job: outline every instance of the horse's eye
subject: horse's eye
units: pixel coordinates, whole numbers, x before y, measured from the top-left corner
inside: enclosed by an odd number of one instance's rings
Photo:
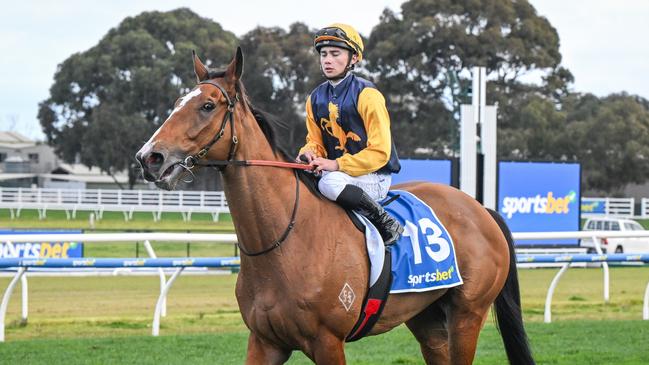
[[[202,107],[201,109],[205,111],[212,111],[215,107],[214,103],[210,102],[206,102]]]

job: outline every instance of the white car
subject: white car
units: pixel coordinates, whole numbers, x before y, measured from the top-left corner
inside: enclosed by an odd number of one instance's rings
[[[598,217],[587,219],[581,231],[646,231],[637,221],[627,219],[608,217]],[[649,237],[638,237],[634,238],[603,238],[600,243],[604,253],[645,253],[649,252]],[[588,249],[588,253],[596,253],[595,246],[592,239],[581,239],[580,246]]]

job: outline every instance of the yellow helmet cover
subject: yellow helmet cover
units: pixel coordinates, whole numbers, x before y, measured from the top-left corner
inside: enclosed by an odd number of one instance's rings
[[[327,27],[323,28],[317,32],[314,41],[314,47],[319,52],[320,48],[327,46],[331,46],[348,49],[356,53],[358,57],[358,61],[362,61],[364,48],[363,41],[359,33],[352,27],[348,25],[340,23],[335,23]]]

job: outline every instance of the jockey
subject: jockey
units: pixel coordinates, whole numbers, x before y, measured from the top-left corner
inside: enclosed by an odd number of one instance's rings
[[[391,183],[391,174],[400,172],[400,165],[390,130],[390,121],[384,98],[373,83],[354,75],[351,71],[358,62],[362,60],[364,48],[362,38],[350,25],[334,24],[317,32],[314,41],[315,50],[319,53],[321,70],[327,80],[313,90],[306,102],[306,124],[308,132],[305,144],[300,150],[296,161],[306,161],[322,174],[318,187],[324,196],[364,216],[378,229],[386,245],[393,244],[403,231],[403,227],[376,202],[385,198]]]

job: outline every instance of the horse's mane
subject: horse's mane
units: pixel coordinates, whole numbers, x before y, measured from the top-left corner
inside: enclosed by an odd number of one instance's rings
[[[287,125],[271,114],[261,109],[254,106],[250,100],[242,82],[238,80],[235,86],[236,91],[243,106],[253,115],[264,135],[268,141],[274,154],[279,156],[285,161],[292,162],[292,153],[290,153],[287,146],[282,144],[286,139],[277,133],[277,129],[288,130]],[[317,180],[314,175],[303,170],[298,170],[298,175],[300,179],[308,188],[312,193],[321,198],[322,196],[317,187]],[[225,71],[221,71],[209,70],[208,79],[221,78],[225,76]]]

